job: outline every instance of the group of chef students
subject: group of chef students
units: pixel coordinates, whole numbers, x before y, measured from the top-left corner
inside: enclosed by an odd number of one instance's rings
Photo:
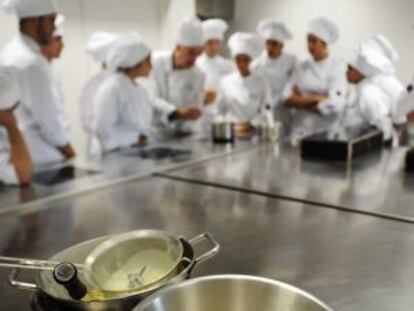
[[[201,21],[195,17],[187,17],[180,25],[175,38],[175,48],[166,52],[153,52],[142,36],[137,33],[120,34],[103,32],[93,33],[88,40],[86,50],[100,64],[101,69],[85,86],[80,97],[80,109],[83,128],[88,138],[88,154],[99,155],[134,146],[144,146],[158,139],[165,139],[179,135],[208,135],[212,123],[217,118],[234,122],[237,135],[247,135],[263,120],[271,118],[280,122],[293,144],[312,134],[326,132],[334,138],[343,138],[351,131],[374,127],[382,131],[386,140],[392,140],[406,121],[406,115],[412,108],[411,87],[405,88],[395,75],[395,64],[400,58],[389,40],[380,34],[359,44],[352,59],[346,64],[330,54],[330,48],[339,38],[338,27],[325,17],[310,21],[307,37],[310,58],[300,63],[295,56],[284,51],[285,44],[293,37],[285,24],[270,20],[260,22],[255,33],[237,32],[230,36],[228,43],[232,59],[226,59],[221,54],[228,26],[224,20],[216,19]],[[0,53],[0,181],[14,186],[31,182],[32,166],[59,162],[73,158],[77,155],[69,139],[69,126],[64,111],[64,96],[58,79],[53,72],[52,63],[62,53],[64,17],[59,14],[54,0],[3,0],[2,7],[18,17],[19,33]]]

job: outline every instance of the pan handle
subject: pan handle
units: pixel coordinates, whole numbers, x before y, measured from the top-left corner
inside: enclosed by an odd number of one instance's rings
[[[30,283],[18,281],[18,277],[20,273],[20,269],[14,269],[10,275],[8,279],[8,283],[13,287],[15,287],[22,290],[26,290],[33,291],[41,289],[39,287],[39,286],[33,283]]]
[[[193,239],[189,240],[189,242],[194,248],[194,246],[203,242],[208,242],[211,246],[212,247],[210,250],[199,256],[195,259],[195,265],[197,265],[206,261],[212,258],[218,254],[220,250],[220,246],[213,236],[209,233],[204,233],[200,235],[193,238]]]

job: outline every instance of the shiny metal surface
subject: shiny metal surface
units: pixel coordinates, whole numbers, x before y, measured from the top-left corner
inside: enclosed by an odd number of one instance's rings
[[[0,254],[9,256],[39,258],[47,258],[72,245],[92,238],[139,229],[157,229],[188,237],[194,236],[200,232],[211,232],[222,246],[219,256],[196,269],[195,273],[199,276],[215,274],[243,274],[267,277],[291,284],[313,294],[335,310],[351,311],[358,310],[371,311],[412,310],[414,306],[413,284],[414,266],[414,225],[319,208],[314,206],[209,187],[199,186],[158,178],[127,183],[62,201],[35,213],[22,210],[20,216],[0,219]],[[30,293],[10,288],[4,280],[0,285],[1,309],[25,311],[29,309]],[[8,277],[8,271],[0,270],[0,279]],[[31,275],[21,275],[24,280],[30,281]]]
[[[239,275],[220,275],[194,279],[164,289],[154,294],[146,300],[139,304],[133,311],[180,311],[184,310],[199,311],[231,311],[235,310],[240,311],[249,311],[253,310],[262,311],[332,311],[330,308],[308,293],[287,284],[264,278]]]
[[[274,124],[273,123],[265,124],[260,125],[257,130],[258,132],[259,139],[264,142],[276,143],[279,142],[280,136],[281,124],[278,122]]]
[[[235,137],[234,124],[229,122],[215,122],[212,126],[212,133],[213,141],[216,143],[234,143],[235,139]]]
[[[406,149],[385,150],[381,153],[360,158],[354,161],[350,167],[346,163],[302,160],[300,156],[300,150],[295,148],[267,146],[244,153],[215,160],[182,170],[170,171],[161,175],[181,178],[185,180],[198,182],[227,187],[237,190],[267,194],[293,200],[330,207],[338,207],[376,214],[381,217],[401,218],[414,223],[414,175],[405,173],[403,168]]]
[[[191,151],[191,154],[159,160],[153,159],[142,159],[139,155],[139,149],[124,150],[113,154],[109,154],[102,159],[93,159],[79,158],[73,163],[76,167],[99,171],[102,173],[95,175],[87,176],[65,183],[52,186],[45,186],[35,183],[23,188],[0,186],[0,216],[15,211],[16,208],[37,208],[47,203],[51,200],[59,201],[61,199],[76,194],[93,192],[96,189],[100,189],[109,187],[116,183],[122,183],[141,178],[145,178],[152,175],[153,172],[160,171],[173,167],[179,167],[183,165],[205,161],[212,158],[225,156],[230,153],[242,151],[251,148],[255,148],[255,145],[247,141],[241,141],[234,145],[214,145],[208,141],[189,140],[187,141],[178,140],[160,145],[169,147],[178,148]],[[47,171],[53,169],[58,169],[68,163],[35,168],[38,171]]]

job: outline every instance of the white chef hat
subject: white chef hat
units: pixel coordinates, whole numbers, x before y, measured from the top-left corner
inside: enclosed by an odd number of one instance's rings
[[[14,107],[18,102],[20,98],[20,94],[18,86],[16,79],[16,75],[12,68],[5,67],[0,65],[0,111],[8,110]]]
[[[240,54],[247,54],[253,59],[259,56],[262,50],[263,43],[259,36],[255,35],[256,34],[249,33],[237,32],[231,36],[229,40],[228,45],[231,51],[233,57]]]
[[[96,32],[91,35],[88,40],[86,47],[86,51],[93,56],[94,59],[98,62],[104,63],[108,56],[109,51],[116,41],[120,36],[120,35],[112,33],[104,32]]]
[[[262,37],[266,40],[274,40],[283,43],[293,38],[292,34],[285,25],[285,24],[270,20],[262,20],[258,25],[257,30],[261,37]]]
[[[338,40],[339,36],[339,32],[338,28],[334,23],[329,20],[325,18],[318,18],[311,21],[308,33],[314,35],[323,41],[328,44],[332,44],[336,42]]]
[[[203,46],[204,42],[203,37],[203,29],[201,21],[197,17],[191,16],[184,19],[181,24],[178,30],[176,39],[176,43],[183,46],[190,47],[196,47]]]
[[[202,23],[204,39],[204,42],[207,42],[208,40],[217,39],[222,41],[224,38],[225,33],[228,29],[228,25],[224,20],[220,19],[210,19]]]
[[[388,58],[379,50],[370,45],[369,46],[363,43],[358,46],[354,60],[350,63],[352,67],[356,68],[358,70],[367,77],[371,77],[380,74],[385,73],[389,70],[390,62]]]
[[[151,54],[151,50],[138,33],[132,33],[121,36],[118,40],[115,41],[114,46],[110,50],[107,58],[106,63],[109,69],[115,71],[119,69],[124,69],[133,67],[143,61],[147,57]]]
[[[53,37],[63,37],[64,33],[64,26],[66,19],[62,14],[58,14],[55,20],[55,30],[53,34]]]
[[[380,34],[369,39],[365,44],[369,44],[382,51],[385,56],[389,59],[392,64],[394,64],[398,62],[400,58],[398,53],[392,44],[389,39],[388,39],[384,36]]]
[[[20,19],[24,18],[33,17],[37,17],[57,13],[58,9],[55,0],[3,0],[2,6],[4,10],[9,13],[17,15]]]

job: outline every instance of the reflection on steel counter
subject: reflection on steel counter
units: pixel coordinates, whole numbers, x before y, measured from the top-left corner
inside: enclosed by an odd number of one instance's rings
[[[153,148],[137,149],[130,149],[123,152],[124,155],[134,156],[138,155],[140,158],[147,159],[160,160],[170,158],[176,158],[184,156],[188,156],[191,155],[191,151],[189,150],[175,148],[165,147],[151,147]]]
[[[328,138],[328,134],[326,133],[317,134],[304,139],[301,144],[301,153],[303,158],[339,161],[350,161],[357,157],[368,154],[382,149],[383,143],[383,136],[381,132],[377,130],[370,130],[362,133],[357,133],[347,140],[333,140]]]
[[[70,181],[74,179],[96,174],[99,173],[96,171],[80,169],[74,166],[68,165],[70,166],[66,166],[58,168],[40,172],[34,174],[33,179],[34,182],[46,186],[50,186]]]

